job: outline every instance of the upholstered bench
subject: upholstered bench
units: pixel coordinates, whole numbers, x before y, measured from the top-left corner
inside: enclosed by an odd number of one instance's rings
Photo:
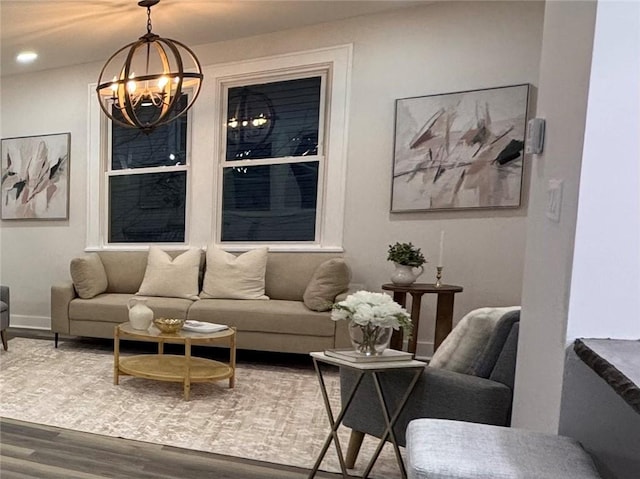
[[[407,444],[406,448],[408,479],[601,479],[591,458],[578,442],[570,438],[518,429],[457,421],[434,419],[417,419],[409,423],[406,434]]]

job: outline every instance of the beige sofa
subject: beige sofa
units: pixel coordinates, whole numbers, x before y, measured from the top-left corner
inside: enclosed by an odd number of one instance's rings
[[[270,300],[204,299],[194,300],[165,297],[149,297],[147,304],[154,312],[155,317],[173,317],[224,324],[237,328],[237,348],[242,349],[296,353],[306,353],[331,348],[348,347],[349,340],[346,322],[330,320],[330,311],[318,312],[310,309],[303,303],[303,295],[318,266],[329,259],[342,257],[332,253],[291,253],[269,252],[265,276],[265,292]],[[145,274],[148,253],[144,251],[104,251],[98,253],[106,274],[108,284],[105,292],[89,299],[81,299],[71,281],[51,287],[51,320],[57,348],[59,334],[91,337],[112,338],[116,324],[128,321],[127,303],[139,289]],[[200,270],[201,280],[204,273],[205,262],[203,253]],[[169,253],[174,257],[179,253]]]

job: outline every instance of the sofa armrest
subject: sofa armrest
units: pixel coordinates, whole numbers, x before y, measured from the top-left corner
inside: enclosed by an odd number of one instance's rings
[[[405,430],[410,420],[417,418],[434,418],[464,421],[497,425],[508,425],[511,411],[512,392],[510,388],[501,383],[478,377],[426,366],[394,429],[400,444],[405,445]],[[379,437],[383,432],[385,427],[379,407],[377,397],[371,377],[366,375],[344,419],[344,424],[352,429]],[[413,372],[395,370],[380,375],[381,385],[387,402],[391,411],[395,410],[413,376]],[[343,402],[355,381],[355,373],[341,368],[341,392]]]
[[[71,281],[56,285],[51,286],[51,331],[55,333],[62,333],[69,334],[69,304],[77,295],[72,282]]]

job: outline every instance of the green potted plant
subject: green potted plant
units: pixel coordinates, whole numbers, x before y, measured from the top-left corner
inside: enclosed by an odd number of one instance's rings
[[[408,285],[414,283],[419,276],[423,274],[424,270],[423,266],[426,260],[420,249],[414,246],[411,242],[407,243],[401,243],[397,242],[393,245],[389,245],[387,260],[395,263],[395,271],[391,276],[391,280],[394,284],[401,285]],[[418,273],[415,269],[419,269]]]

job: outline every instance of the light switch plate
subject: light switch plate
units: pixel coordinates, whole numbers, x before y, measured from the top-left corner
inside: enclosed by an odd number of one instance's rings
[[[563,181],[558,179],[551,179],[548,181],[547,194],[547,200],[546,217],[555,222],[559,222],[561,209],[562,197]]]

